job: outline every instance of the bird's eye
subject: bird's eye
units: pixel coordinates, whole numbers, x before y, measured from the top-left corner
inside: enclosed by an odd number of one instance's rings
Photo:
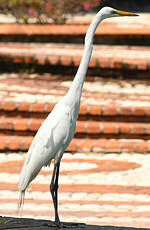
[[[112,14],[116,14],[116,11],[114,10],[112,10]]]

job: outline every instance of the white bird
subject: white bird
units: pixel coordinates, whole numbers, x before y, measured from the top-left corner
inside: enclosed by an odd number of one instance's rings
[[[89,62],[92,54],[93,46],[93,40],[95,31],[100,22],[106,18],[122,16],[137,16],[136,14],[117,10],[109,7],[104,7],[97,13],[89,27],[85,37],[85,43],[84,50],[80,65],[70,88],[65,96],[57,103],[52,111],[44,121],[36,134],[30,147],[20,175],[19,183],[20,197],[18,207],[18,211],[23,207],[25,192],[26,189],[30,183],[37,175],[40,171],[43,166],[51,165],[51,160],[54,159],[54,168],[51,181],[50,187],[50,191],[52,196],[55,213],[55,222],[56,226],[61,226],[58,211],[58,201],[57,197],[58,185],[59,170],[60,164],[61,159],[65,150],[71,141],[75,133],[76,127],[76,122],[78,115],[80,106],[80,102],[82,90],[83,85],[87,71]]]

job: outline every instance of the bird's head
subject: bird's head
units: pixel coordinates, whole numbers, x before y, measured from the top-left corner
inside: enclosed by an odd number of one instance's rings
[[[100,11],[103,17],[103,19],[112,17],[127,16],[139,16],[137,14],[129,12],[117,10],[110,7],[105,7],[100,10]]]

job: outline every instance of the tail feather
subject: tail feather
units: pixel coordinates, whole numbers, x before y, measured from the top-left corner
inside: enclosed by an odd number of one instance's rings
[[[22,215],[23,208],[25,195],[25,189],[24,191],[20,191],[20,195],[17,209],[17,215]]]

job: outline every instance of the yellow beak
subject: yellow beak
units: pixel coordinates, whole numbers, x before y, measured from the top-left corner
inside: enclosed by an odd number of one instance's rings
[[[140,16],[134,13],[128,12],[118,10],[115,12],[121,16]]]

